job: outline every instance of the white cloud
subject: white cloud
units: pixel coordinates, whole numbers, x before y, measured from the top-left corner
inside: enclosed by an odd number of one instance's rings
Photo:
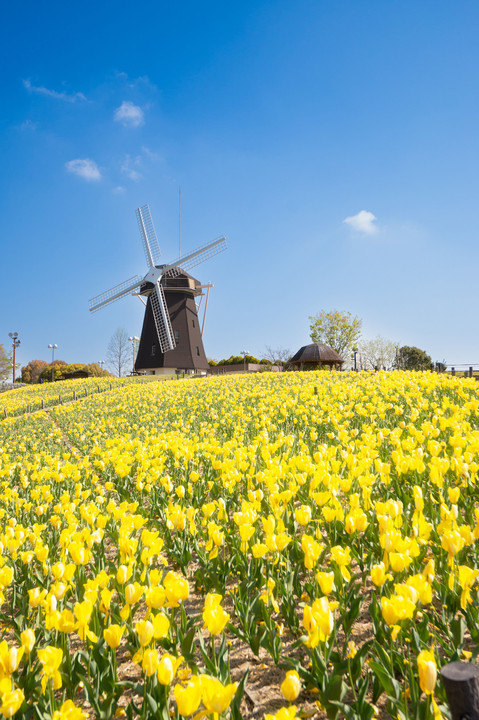
[[[27,119],[18,126],[18,129],[22,131],[35,131],[37,127],[37,125],[31,121],[32,120]]]
[[[123,101],[120,107],[117,108],[114,113],[114,117],[115,121],[120,122],[126,127],[138,127],[144,123],[144,115],[143,111],[139,106],[127,101]]]
[[[137,156],[133,159],[127,154],[123,163],[121,167],[121,172],[127,177],[133,181],[138,182],[142,178],[142,174],[131,165],[141,166],[141,157]]]
[[[69,94],[52,90],[42,86],[35,86],[31,84],[30,80],[24,80],[23,83],[24,86],[29,92],[39,94],[64,101],[73,103],[79,100],[86,101],[86,97],[83,93],[79,92],[73,94]]]
[[[347,217],[342,221],[347,224],[355,230],[364,234],[372,235],[376,233],[378,229],[374,223],[377,219],[373,213],[362,209],[360,212],[353,216]]]
[[[116,186],[112,191],[113,194],[117,195],[121,195],[125,193],[126,191],[126,189],[122,186]]]
[[[96,163],[90,159],[87,158],[83,159],[75,159],[65,163],[66,170],[88,181],[97,181],[101,179],[101,173]]]

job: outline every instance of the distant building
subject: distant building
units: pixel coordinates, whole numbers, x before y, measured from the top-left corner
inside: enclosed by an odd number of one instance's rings
[[[321,343],[311,343],[311,344],[301,347],[299,351],[293,356],[289,362],[289,368],[293,370],[298,370],[319,369],[324,365],[328,366],[330,370],[334,369],[341,370],[344,361],[338,353],[329,346]]]
[[[80,369],[75,370],[70,372],[66,372],[61,379],[63,380],[78,379],[82,379],[87,378],[91,376],[91,373],[86,370]]]
[[[269,365],[245,362],[245,363],[210,366],[208,373],[214,375],[237,373],[268,372],[279,372],[283,369],[276,365]]]

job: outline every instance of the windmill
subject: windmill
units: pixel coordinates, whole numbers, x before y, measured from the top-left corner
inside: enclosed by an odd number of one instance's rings
[[[160,264],[160,250],[149,206],[145,205],[136,211],[138,223],[148,269],[144,276],[137,275],[88,301],[90,312],[95,312],[125,296],[134,293],[147,298],[144,321],[135,366],[135,370],[144,370],[151,373],[164,372],[168,369],[196,370],[207,369],[208,365],[204,351],[195,298],[202,295],[202,286],[186,271],[227,249],[226,240],[221,237],[168,264]]]

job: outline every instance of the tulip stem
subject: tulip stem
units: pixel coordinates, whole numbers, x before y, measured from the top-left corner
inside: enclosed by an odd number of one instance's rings
[[[348,672],[351,685],[352,693],[353,693],[354,701],[357,702],[357,696],[352,676],[351,667],[351,658],[348,657]]]
[[[212,633],[210,636],[211,647],[213,662],[214,662],[215,674],[217,677],[218,673],[217,660],[216,656],[215,645],[215,637]]]

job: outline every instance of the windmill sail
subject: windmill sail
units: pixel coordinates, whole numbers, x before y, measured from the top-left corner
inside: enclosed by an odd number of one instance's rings
[[[101,308],[115,301],[128,294],[142,284],[143,280],[141,276],[137,275],[115,286],[109,290],[93,298],[89,302],[89,306],[90,312],[95,312]]]
[[[211,258],[227,249],[226,239],[223,236],[217,239],[180,258],[172,264],[165,267],[163,271],[164,275],[174,276],[178,274],[178,267],[182,270],[188,270]]]
[[[154,289],[150,296],[150,301],[156,328],[161,351],[163,353],[174,349],[176,345],[172,329],[169,315],[165,299],[163,288],[158,280]]]
[[[139,228],[148,267],[158,265],[161,254],[156,233],[151,215],[150,210],[148,205],[144,205],[136,211]]]

